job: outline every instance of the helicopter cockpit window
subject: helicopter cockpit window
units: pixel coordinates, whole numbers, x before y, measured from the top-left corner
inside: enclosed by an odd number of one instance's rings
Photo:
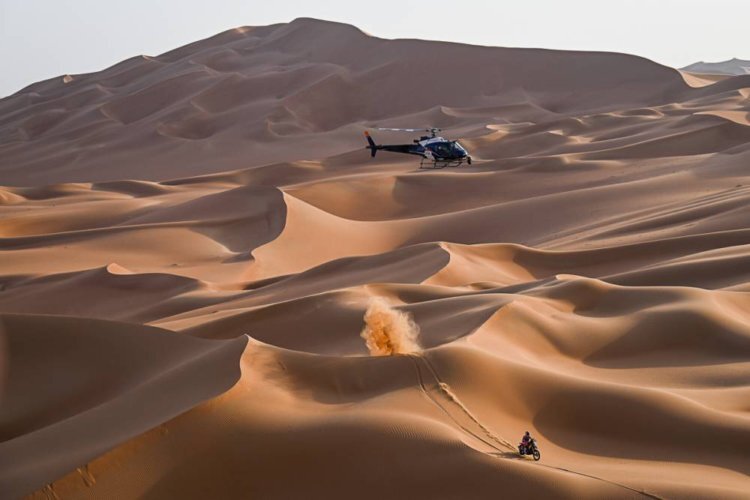
[[[466,150],[457,142],[459,141],[452,141],[451,144],[452,153],[459,156],[467,154]]]
[[[451,155],[451,150],[450,143],[440,142],[439,143],[435,143],[428,146],[434,153],[440,157],[447,157]]]

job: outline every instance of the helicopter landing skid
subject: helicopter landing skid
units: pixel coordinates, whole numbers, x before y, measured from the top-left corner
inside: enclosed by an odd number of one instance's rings
[[[444,161],[440,160],[436,160],[422,159],[420,163],[420,169],[442,169],[446,167],[457,167],[461,166],[465,162],[462,160],[446,160]]]

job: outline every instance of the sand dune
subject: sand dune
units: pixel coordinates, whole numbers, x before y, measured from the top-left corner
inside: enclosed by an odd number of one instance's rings
[[[300,18],[289,24],[237,28],[157,56],[137,56],[99,72],[40,81],[0,101],[0,495],[11,498],[498,498],[746,498],[750,481],[750,250],[748,164],[750,153],[750,76],[691,75],[630,55],[485,47],[372,37],[351,26]],[[473,166],[421,171],[415,159],[381,152],[373,160],[363,148],[362,130],[379,126],[440,126],[472,151]],[[525,429],[540,441],[541,462],[520,458],[514,446]],[[420,335],[404,349],[394,340],[412,320]],[[386,350],[371,349],[360,334],[368,321],[370,340],[387,331]],[[372,131],[379,142],[403,142],[411,136]],[[436,79],[435,68],[447,60],[453,71]]]
[[[0,167],[5,184],[24,185],[57,182],[130,179],[162,180],[280,161],[319,158],[348,150],[361,142],[357,133],[367,124],[422,113],[438,105],[473,109],[482,115],[496,106],[529,103],[553,113],[595,108],[615,108],[633,104],[670,102],[662,94],[685,92],[688,88],[677,72],[642,59],[624,55],[472,47],[454,44],[375,39],[350,26],[303,19],[284,25],[233,30],[157,57],[136,57],[98,73],[74,76],[67,83],[61,78],[33,84],[0,103],[0,143],[3,152]],[[451,73],[433,79],[434,57],[424,57],[436,49],[451,66]],[[133,147],[144,153],[137,165],[129,157]],[[559,91],[555,98],[541,84],[542,78]],[[37,154],[26,154],[32,140]],[[597,78],[580,78],[580,74],[598,74]],[[69,140],[74,139],[79,147],[70,149]],[[524,71],[507,71],[520,65]]]
[[[149,327],[53,316],[12,316],[3,316],[8,345],[9,371],[3,402],[0,481],[5,495],[12,497],[35,489],[43,478],[60,476],[87,462],[116,444],[141,433],[232,386],[239,376],[237,362],[247,340],[241,337],[223,344],[203,341]]]
[[[730,60],[712,63],[703,61],[686,66],[683,70],[689,72],[701,75],[705,74],[732,75],[739,75],[750,74],[750,61],[734,58],[730,59]]]

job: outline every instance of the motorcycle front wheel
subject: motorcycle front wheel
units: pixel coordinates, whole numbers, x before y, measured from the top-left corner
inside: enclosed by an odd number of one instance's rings
[[[539,461],[541,456],[540,452],[538,450],[534,450],[533,453],[533,457],[535,461]]]

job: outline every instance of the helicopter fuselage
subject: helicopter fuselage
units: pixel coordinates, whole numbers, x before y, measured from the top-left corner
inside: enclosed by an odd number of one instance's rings
[[[368,141],[367,148],[371,150],[371,156],[374,156],[378,150],[382,150],[396,153],[409,154],[420,156],[423,160],[419,167],[424,167],[425,160],[429,163],[431,162],[433,168],[441,168],[445,166],[457,166],[465,162],[471,165],[471,158],[466,150],[456,141],[451,141],[439,136],[423,136],[419,139],[415,139],[412,144],[377,145],[367,131],[365,134]]]

